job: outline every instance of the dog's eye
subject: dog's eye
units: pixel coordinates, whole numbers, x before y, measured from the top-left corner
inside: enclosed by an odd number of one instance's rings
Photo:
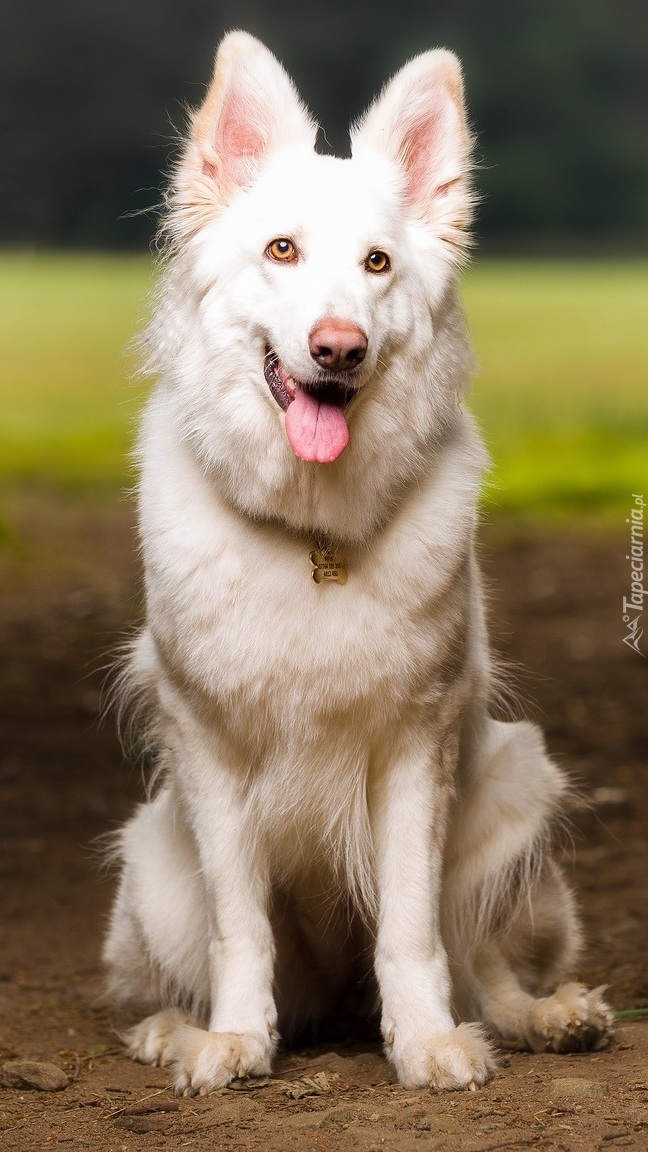
[[[365,270],[375,273],[383,273],[391,270],[391,264],[389,256],[383,250],[375,250],[370,252],[365,261]]]
[[[286,238],[277,238],[270,243],[266,250],[266,255],[272,259],[279,262],[295,262],[297,259],[297,252],[293,242]]]

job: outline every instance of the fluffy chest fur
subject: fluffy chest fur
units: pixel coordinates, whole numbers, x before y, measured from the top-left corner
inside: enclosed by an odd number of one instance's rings
[[[289,530],[285,524],[251,519],[232,506],[202,472],[189,446],[181,444],[160,400],[154,400],[148,417],[141,501],[149,624],[168,675],[201,698],[202,706],[239,737],[248,749],[280,738],[312,742],[320,728],[362,716],[375,737],[403,713],[432,702],[448,668],[466,648],[471,623],[473,499],[482,460],[481,449],[463,418],[440,451],[428,478],[402,496],[397,514],[368,541],[342,544],[350,578],[345,585],[315,583],[311,577],[310,551],[320,543],[316,527],[311,535]],[[348,734],[340,728],[340,737],[328,744],[344,744]]]

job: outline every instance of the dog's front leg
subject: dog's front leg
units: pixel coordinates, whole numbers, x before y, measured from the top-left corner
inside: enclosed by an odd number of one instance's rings
[[[451,987],[447,959],[439,929],[439,914],[442,862],[450,793],[447,764],[422,750],[418,754],[401,756],[388,767],[378,787],[373,818],[378,896],[378,924],[375,963],[382,1004],[382,1030],[387,1054],[396,1069],[400,1083],[406,1087],[473,1088],[484,1083],[495,1066],[493,1054],[478,1025],[464,1024],[455,1027],[451,1011]],[[420,746],[420,739],[413,739],[410,747]]]

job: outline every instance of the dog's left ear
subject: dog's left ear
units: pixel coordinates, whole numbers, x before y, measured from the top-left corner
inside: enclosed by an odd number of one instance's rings
[[[457,257],[469,243],[466,231],[471,222],[475,199],[469,184],[472,140],[466,117],[461,66],[456,56],[447,50],[439,49],[424,53],[410,61],[391,80],[351,132],[353,156],[360,156],[364,148],[382,151],[399,166],[404,180],[404,195],[407,203],[419,218],[437,230],[439,235],[454,247]]]

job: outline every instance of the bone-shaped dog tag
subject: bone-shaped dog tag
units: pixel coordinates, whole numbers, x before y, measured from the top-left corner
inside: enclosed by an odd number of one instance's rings
[[[312,578],[318,584],[325,582],[336,582],[340,584],[345,584],[349,578],[346,569],[346,559],[337,549],[324,547],[315,550],[310,553],[310,560],[312,567]]]

